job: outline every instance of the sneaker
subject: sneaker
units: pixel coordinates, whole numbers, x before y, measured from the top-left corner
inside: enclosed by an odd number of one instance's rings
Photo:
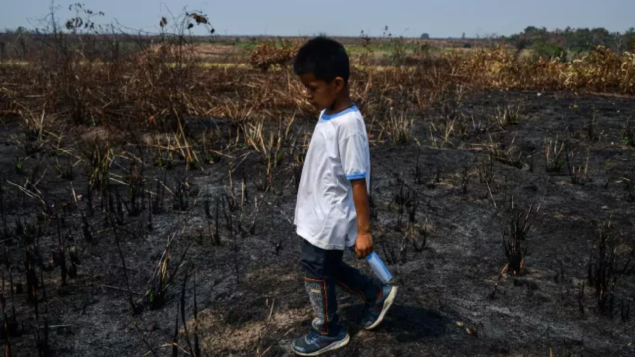
[[[366,314],[362,321],[362,325],[367,331],[376,328],[384,319],[385,315],[392,305],[397,293],[397,287],[386,284],[382,288],[380,297],[373,302],[370,302],[366,310]]]
[[[308,334],[293,341],[292,346],[293,351],[296,355],[303,356],[315,356],[344,347],[349,343],[350,338],[345,328],[340,326],[340,330],[337,336],[330,337],[328,336],[322,335],[313,330]]]

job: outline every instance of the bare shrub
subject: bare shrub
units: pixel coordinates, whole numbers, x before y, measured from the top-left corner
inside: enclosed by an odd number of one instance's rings
[[[514,201],[513,196],[510,201],[508,210],[500,217],[501,233],[505,255],[507,259],[507,272],[511,271],[515,275],[519,275],[524,265],[524,259],[527,252],[527,248],[524,242],[533,224],[534,216],[539,212],[540,206],[536,207],[534,212],[534,206],[533,202],[527,209],[522,209]]]
[[[631,274],[635,269],[631,266],[635,257],[635,248],[628,246],[615,229],[610,219],[598,225],[598,237],[589,258],[588,269],[588,280],[590,285],[594,288],[599,314],[607,315],[612,318],[616,307],[616,285],[625,274]]]
[[[280,44],[279,46],[275,43],[265,43],[259,44],[255,50],[250,54],[250,64],[255,68],[262,70],[263,72],[267,72],[272,66],[279,66],[286,67],[289,62],[294,58],[301,44],[297,41],[280,40]]]

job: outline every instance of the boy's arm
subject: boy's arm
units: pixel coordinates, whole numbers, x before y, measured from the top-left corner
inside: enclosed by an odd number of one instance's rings
[[[355,243],[355,251],[359,259],[360,258],[365,258],[373,252],[373,241],[370,230],[370,224],[369,201],[365,179],[357,179],[355,180],[351,180],[353,199],[357,215],[357,223],[358,231]]]

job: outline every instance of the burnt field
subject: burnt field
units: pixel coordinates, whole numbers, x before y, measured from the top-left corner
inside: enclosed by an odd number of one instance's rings
[[[547,355],[551,347],[556,355],[631,355],[632,327],[631,311],[634,297],[633,245],[635,194],[635,150],[629,142],[628,118],[635,114],[632,98],[565,93],[483,92],[466,96],[456,108],[433,107],[412,123],[398,144],[379,143],[377,126],[369,122],[372,137],[374,228],[377,250],[388,263],[401,289],[398,302],[382,329],[372,334],[355,328],[362,307],[356,299],[341,294],[343,316],[355,336],[350,346],[338,353],[344,357],[374,351],[376,356],[407,355]],[[34,356],[44,343],[52,355],[142,355],[153,350],[158,355],[170,355],[175,341],[180,353],[198,348],[209,355],[287,355],[286,343],[309,326],[311,316],[302,285],[302,272],[298,267],[299,243],[292,225],[295,187],[304,138],[314,123],[310,116],[271,131],[280,133],[280,149],[271,153],[269,162],[253,150],[239,149],[211,155],[207,163],[186,171],[186,159],[148,148],[140,135],[113,133],[98,129],[63,131],[64,137],[23,138],[23,127],[6,118],[2,131],[2,193],[4,310],[12,356]],[[430,128],[445,115],[471,116],[464,133],[438,138],[436,146],[430,145]],[[237,134],[232,126],[215,126],[216,137],[231,140]],[[46,148],[52,141],[65,148],[52,155]],[[350,255],[351,263],[369,269]]]
[[[117,46],[89,51],[59,35],[25,62],[0,64],[0,207],[2,338],[7,356],[288,356],[290,340],[309,329],[312,316],[299,265],[299,240],[292,225],[297,185],[316,116],[304,98],[298,81],[285,65],[295,52],[292,46],[259,45],[252,54],[252,66],[207,66],[196,55],[196,46],[176,38],[128,54]],[[631,356],[635,351],[633,344],[635,297],[635,112],[632,53],[617,54],[601,47],[578,62],[524,58],[497,46],[466,54],[408,53],[400,65],[375,67],[363,55],[353,56],[351,91],[365,117],[371,145],[373,233],[377,252],[387,263],[401,292],[384,325],[374,333],[359,329],[361,301],[340,292],[341,314],[353,337],[350,345],[333,356]],[[372,274],[367,264],[347,253],[348,261]]]

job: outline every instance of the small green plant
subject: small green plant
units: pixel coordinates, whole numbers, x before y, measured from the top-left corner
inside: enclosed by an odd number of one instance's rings
[[[159,148],[155,161],[155,166],[161,169],[165,169],[170,170],[173,168],[174,156],[173,152],[169,150],[164,151],[163,153]]]
[[[505,145],[501,143],[495,143],[490,136],[490,142],[487,147],[490,155],[492,157],[498,161],[506,165],[520,169],[522,169],[526,161],[522,152],[514,143],[515,141],[515,137],[509,145]]]
[[[170,263],[172,259],[172,244],[174,237],[168,237],[165,249],[159,261],[153,278],[151,287],[146,291],[145,299],[152,310],[162,307],[167,301],[169,288],[173,285],[175,279],[191,245],[191,242],[185,249],[179,260],[172,270],[170,272]]]
[[[576,154],[573,150],[566,155],[566,160],[567,166],[572,183],[578,185],[584,185],[587,183],[588,179],[587,175],[588,171],[589,160],[588,156],[584,165],[579,165],[577,166],[571,163],[575,160]]]
[[[513,125],[517,125],[519,124],[521,108],[519,104],[517,103],[513,105],[507,105],[503,107],[497,107],[496,112],[492,118],[492,120],[500,129]]]
[[[24,174],[24,163],[22,159],[18,156],[16,156],[16,157],[14,160],[14,168],[17,174],[21,175]]]
[[[200,167],[198,162],[199,161],[194,158],[188,158],[186,164],[186,169],[189,170],[196,170]]]
[[[456,133],[462,137],[466,137],[468,135],[469,131],[469,126],[464,119],[465,118],[461,118],[458,120]]]
[[[443,138],[444,140],[442,145],[444,146],[448,145],[452,146],[452,143],[450,139],[455,130],[454,126],[456,121],[452,120],[447,120],[444,124],[444,136]]]
[[[216,151],[209,151],[205,158],[205,163],[209,165],[212,165],[221,161],[222,157],[223,156],[219,155]]]
[[[41,140],[43,136],[45,120],[46,113],[44,109],[40,115],[35,115],[30,111],[28,109],[26,113],[22,112],[21,111],[21,115],[24,120],[23,126],[23,130],[28,141],[34,141]]]
[[[408,143],[412,140],[413,136],[412,135],[413,119],[408,119],[407,114],[403,112],[396,114],[391,110],[389,119],[386,124],[382,126],[383,132],[385,132],[388,136],[391,144],[396,146],[399,145],[403,145]]]
[[[110,169],[115,159],[115,155],[110,143],[105,140],[95,139],[82,142],[79,148],[80,153],[84,161],[87,162],[87,174],[89,183],[92,187],[103,188],[109,184],[109,175]]]
[[[74,172],[74,165],[71,160],[71,158],[68,158],[65,163],[66,164],[61,164],[58,158],[56,157],[55,156],[55,161],[53,165],[56,172],[64,179],[70,181],[74,180],[75,176],[76,176]]]
[[[521,108],[519,104],[517,102],[515,105],[511,106],[507,106],[506,110],[507,112],[508,123],[512,125],[517,125],[519,124]]]
[[[430,143],[432,147],[434,147],[439,148],[440,146],[437,138],[434,134],[437,130],[433,123],[430,123],[429,125],[430,139]]]
[[[550,139],[547,142],[545,151],[546,163],[546,171],[551,173],[555,172],[559,172],[564,166],[566,162],[561,158],[564,152],[565,144],[558,141],[557,135],[554,140]]]

